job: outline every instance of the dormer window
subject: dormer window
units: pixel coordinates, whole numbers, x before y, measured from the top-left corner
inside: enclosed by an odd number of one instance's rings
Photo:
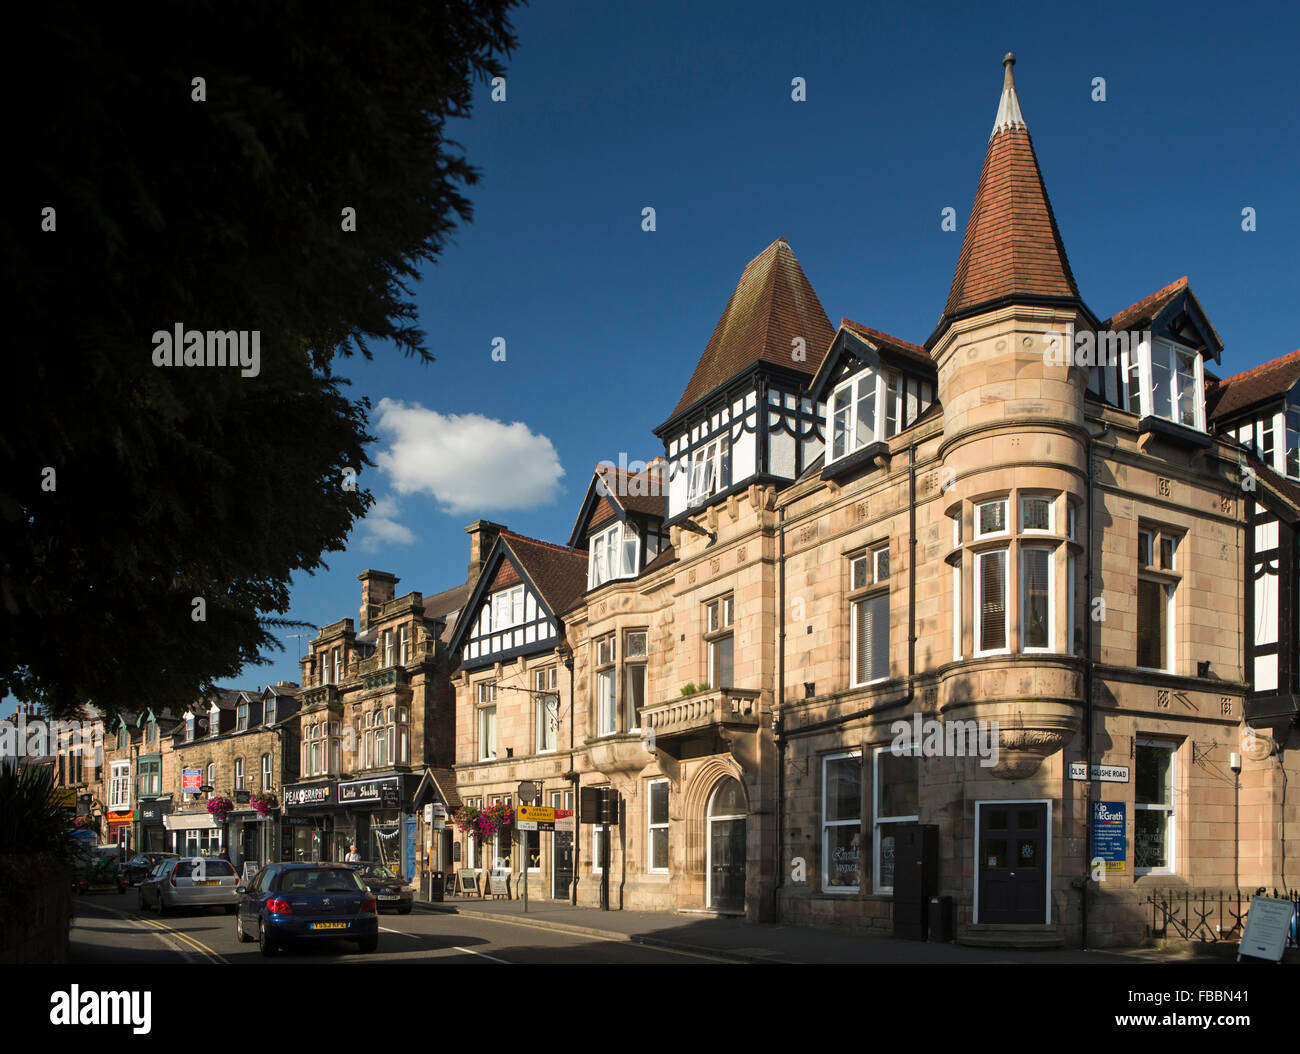
[[[524,587],[520,585],[491,595],[491,612],[492,630],[497,631],[518,625],[523,622],[524,600]]]
[[[639,539],[635,527],[620,522],[591,537],[589,555],[589,589],[593,589],[613,579],[635,577],[637,573]]]
[[[730,484],[730,451],[726,437],[716,439],[706,444],[691,456],[687,505],[691,507],[700,504]]]
[[[1300,478],[1300,404],[1292,398],[1288,398],[1285,411],[1285,475],[1292,478]]]
[[[276,720],[276,704],[274,698],[266,699],[264,706],[264,723],[267,725],[273,725]]]
[[[828,429],[831,439],[828,461],[836,460],[897,433],[902,382],[901,375],[892,371],[878,371],[867,368],[837,387],[828,405]]]
[[[194,714],[187,714],[185,719],[186,737],[186,741],[194,741],[196,736],[195,727],[196,719]]]
[[[244,731],[248,729],[249,713],[249,705],[245,702],[241,702],[238,707],[237,712],[237,731]]]
[[[1142,341],[1135,350],[1131,349],[1121,351],[1124,386],[1124,404],[1129,410],[1142,416],[1156,416],[1197,431],[1204,431],[1204,386],[1203,363],[1200,354],[1170,341],[1156,338]]]

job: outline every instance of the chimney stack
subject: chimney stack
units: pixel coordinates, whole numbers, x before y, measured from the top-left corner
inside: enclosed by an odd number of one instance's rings
[[[357,576],[362,585],[362,598],[358,632],[365,633],[371,620],[377,617],[379,611],[383,604],[393,600],[395,596],[395,586],[401,579],[390,573],[367,569]]]
[[[499,533],[507,528],[502,525],[486,520],[478,520],[463,529],[470,535],[470,562],[468,566],[468,582],[472,584],[476,581]]]

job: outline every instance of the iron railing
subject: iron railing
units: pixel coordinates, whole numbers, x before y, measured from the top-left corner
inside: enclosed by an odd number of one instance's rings
[[[1297,920],[1300,916],[1300,889],[1280,893],[1275,887],[1270,894],[1264,886],[1250,891],[1238,890],[1199,891],[1185,890],[1152,891],[1144,901],[1152,906],[1148,935],[1157,938],[1171,938],[1202,942],[1239,941],[1244,931],[1245,918],[1253,896],[1270,896],[1274,899],[1289,899],[1293,906],[1292,922],[1288,934],[1287,947],[1297,947]]]

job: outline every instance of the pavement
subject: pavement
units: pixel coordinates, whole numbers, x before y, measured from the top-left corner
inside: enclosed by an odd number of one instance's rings
[[[441,903],[416,902],[415,911],[449,914],[616,940],[623,940],[651,947],[692,952],[745,963],[821,964],[984,963],[1123,963],[1188,961],[1184,955],[1147,949],[1096,952],[1073,949],[1020,950],[980,948],[861,935],[838,930],[779,924],[757,924],[733,917],[619,910],[604,911],[548,900],[531,899],[525,915],[522,900],[451,897]]]

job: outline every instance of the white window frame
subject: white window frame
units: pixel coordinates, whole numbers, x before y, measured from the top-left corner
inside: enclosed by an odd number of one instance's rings
[[[1205,432],[1205,403],[1204,362],[1202,353],[1164,338],[1141,341],[1136,352],[1140,386],[1139,417],[1155,416],[1201,432]],[[1195,424],[1183,425],[1178,414],[1178,354],[1193,357],[1194,409]],[[1170,412],[1168,416],[1155,413],[1152,388],[1153,374],[1152,364],[1155,357],[1170,369]],[[1121,375],[1124,409],[1130,413],[1131,392],[1130,369],[1134,352],[1130,349],[1121,353]]]
[[[617,665],[612,665],[596,672],[597,735],[602,737],[617,734],[618,695],[617,691],[619,669]],[[606,678],[608,687],[606,692]]]
[[[234,790],[239,791],[244,789],[244,784],[245,766],[243,757],[237,757],[234,763]]]
[[[262,755],[262,774],[261,778],[262,784],[261,791],[269,791],[273,789],[273,767],[272,756],[269,752]]]
[[[383,667],[389,667],[394,665],[395,649],[394,634],[392,629],[387,629],[383,631]]]
[[[723,444],[729,442],[728,436],[723,434],[708,441],[695,451],[687,461],[688,481],[687,507],[690,508],[703,503],[722,489],[722,476]]]
[[[850,603],[850,686],[856,688],[884,682],[889,679],[889,649],[890,621],[892,614],[889,591],[877,591],[856,599]],[[858,624],[857,609],[861,605],[878,601],[885,597],[886,617],[885,622],[886,648],[886,671],[884,675],[869,680],[863,679],[862,671],[858,669]]]
[[[557,666],[553,665],[534,671],[534,694],[536,714],[536,753],[552,753],[556,751],[558,742],[560,699],[558,691]],[[545,745],[548,738],[548,699],[554,699],[553,715],[555,728],[549,729],[550,746]]]
[[[619,521],[590,537],[588,588],[593,589],[613,580],[636,578],[640,564],[641,539],[637,530]],[[630,555],[626,550],[626,543],[630,540],[633,544]],[[627,563],[627,558],[631,555],[631,567]]]
[[[976,658],[1010,653],[1010,612],[1011,608],[1009,595],[1010,583],[1010,548],[996,548],[975,553],[975,565],[973,569],[973,621],[974,643],[973,653]],[[991,649],[980,647],[983,643],[983,620],[982,616],[983,584],[982,568],[984,560],[997,555],[1002,555],[1004,568],[1004,646]]]
[[[837,386],[826,403],[826,441],[827,463],[840,460],[881,440],[885,425],[887,395],[884,373],[868,367]],[[869,395],[863,388],[870,388],[869,397],[874,400],[873,411],[873,430],[871,436],[863,443],[857,443],[857,422],[860,403]],[[847,414],[844,453],[834,455],[834,445],[837,413],[835,406],[838,396],[845,391],[849,392],[848,405],[838,413]]]
[[[1050,495],[1027,494],[1019,496],[1020,533],[1030,535],[1053,535],[1055,528],[1055,499]],[[1025,526],[1027,521],[1025,512],[1026,506],[1029,501],[1046,503],[1048,512],[1047,528],[1030,528]]]
[[[953,656],[954,662],[963,658],[963,647],[962,618],[963,614],[962,599],[962,558],[958,557],[956,561],[952,566],[952,576],[953,582],[952,597],[953,615],[952,622],[953,644]]]
[[[851,750],[822,756],[821,761],[821,892],[833,895],[854,895],[860,892],[862,875],[861,862],[862,846],[859,838],[859,883],[852,886],[833,886],[828,884],[831,857],[829,831],[830,827],[856,827],[860,835],[862,823],[861,788],[862,776],[862,750]],[[857,759],[859,763],[859,789],[857,814],[855,818],[831,821],[827,820],[827,767],[829,762],[846,759]]]
[[[492,593],[490,602],[491,618],[491,630],[495,632],[516,627],[524,622],[524,588],[523,583]]]
[[[1147,667],[1135,664],[1136,669],[1152,672],[1174,673],[1176,669],[1176,604],[1177,584],[1152,577],[1148,578],[1139,578],[1139,581],[1150,581],[1159,586],[1165,594],[1166,618],[1164,649],[1166,653],[1164,667]]]
[[[1057,623],[1055,615],[1056,600],[1054,548],[1042,545],[1020,545],[1019,588],[1020,592],[1019,603],[1020,633],[1021,650],[1025,653],[1052,653],[1057,650],[1055,632]],[[1027,606],[1025,599],[1027,576],[1025,572],[1029,553],[1045,553],[1047,558],[1047,646],[1032,646],[1027,645]]]
[[[410,625],[404,623],[398,627],[398,664],[405,665],[409,661],[410,653],[409,642],[410,644]]]
[[[973,521],[975,539],[1008,536],[1011,532],[1011,527],[1009,503],[1008,498],[999,498],[975,503]],[[981,531],[981,511],[984,507],[1001,504],[1003,511],[1003,528],[995,531]]]
[[[128,811],[130,807],[131,765],[130,761],[114,761],[111,765],[109,810],[116,812]]]
[[[653,847],[655,831],[660,830],[667,832],[670,828],[670,820],[659,823],[653,822],[653,800],[654,788],[662,786],[670,791],[670,781],[665,778],[650,780],[647,785],[646,803],[647,831],[646,860],[646,871],[650,874],[669,874],[671,857],[670,846],[666,847],[666,854],[668,861],[661,867],[654,866],[654,856]]]
[[[491,704],[478,707],[476,712],[478,751],[480,761],[489,761],[496,760],[499,755],[499,748],[497,731],[497,707],[494,700]],[[489,736],[484,724],[486,718],[490,711],[491,717],[491,743],[487,742]]]
[[[919,821],[919,813],[914,815],[879,815],[880,797],[880,758],[883,753],[892,752],[892,748],[882,746],[875,749],[873,753],[872,794],[872,891],[877,894],[893,894],[894,886],[882,886],[880,879],[881,849],[881,825],[886,824],[893,824]],[[920,759],[920,744],[913,744],[910,749],[904,752]],[[919,809],[920,797],[920,763],[918,759],[917,766],[917,800]]]
[[[1134,802],[1134,873],[1135,877],[1146,875],[1177,875],[1177,850],[1176,835],[1178,772],[1178,744],[1167,740],[1137,736],[1135,745],[1161,748],[1168,751],[1170,756],[1169,775],[1169,804],[1159,804],[1137,803],[1135,789]],[[1166,813],[1167,858],[1170,862],[1165,868],[1138,867],[1136,863],[1136,848],[1137,828],[1136,813],[1140,811],[1158,811]],[[1136,782],[1136,768],[1133,776]]]
[[[592,874],[603,874],[603,867],[601,863],[600,842],[602,831],[602,825],[598,824],[592,824],[592,855],[591,860]],[[611,865],[612,863],[612,845],[611,843]]]

